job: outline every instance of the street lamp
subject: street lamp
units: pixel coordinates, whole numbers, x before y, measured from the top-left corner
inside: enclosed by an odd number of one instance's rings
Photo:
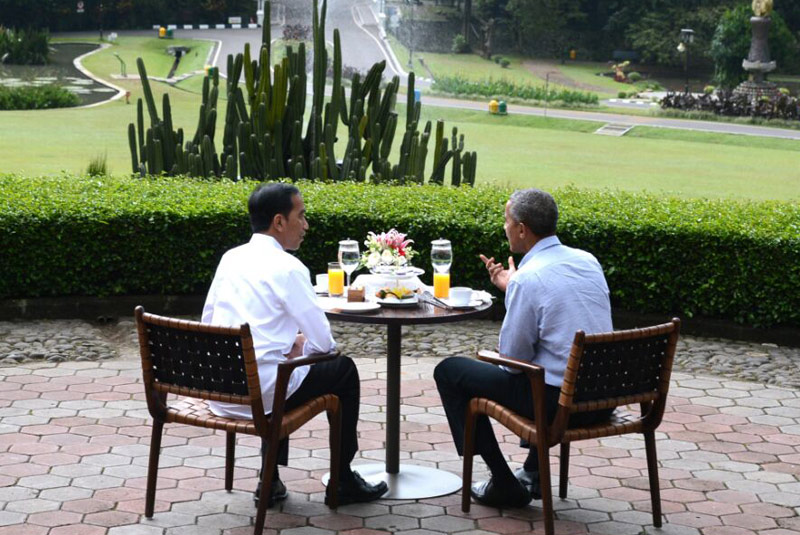
[[[684,28],[680,30],[680,42],[678,46],[678,51],[684,54],[684,64],[685,86],[685,93],[689,94],[689,76],[688,72],[689,56],[689,48],[694,40],[694,32],[692,29]]]

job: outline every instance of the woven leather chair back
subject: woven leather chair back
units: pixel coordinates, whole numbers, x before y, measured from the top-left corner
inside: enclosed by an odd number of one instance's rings
[[[261,405],[260,387],[252,340],[247,324],[235,328],[215,326],[149,314],[137,308],[136,317],[146,392],[156,391],[162,394],[170,393],[183,396],[248,405]],[[163,411],[163,407],[152,406],[151,410]],[[148,402],[153,400],[148,393]]]
[[[632,403],[648,403],[664,398],[667,394],[679,329],[679,320],[652,327],[592,335],[585,335],[581,330],[576,334],[566,372],[559,404],[573,412],[579,412],[609,408]]]
[[[147,324],[147,330],[155,381],[213,393],[247,396],[248,391],[241,340],[241,336],[186,330],[178,328]]]
[[[595,343],[585,345],[576,379],[574,401],[578,402],[637,395],[657,391],[665,362],[669,336],[663,335],[656,338]]]

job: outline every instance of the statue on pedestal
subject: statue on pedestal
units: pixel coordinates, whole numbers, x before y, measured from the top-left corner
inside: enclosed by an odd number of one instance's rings
[[[776,69],[776,62],[771,60],[768,41],[769,29],[771,22],[770,15],[773,9],[773,0],[753,0],[752,5],[754,16],[750,19],[752,30],[751,46],[747,57],[743,61],[742,66],[749,74],[749,79],[734,89],[734,94],[744,94],[754,98],[765,96],[776,96],[780,93],[774,83],[766,81],[765,75]]]

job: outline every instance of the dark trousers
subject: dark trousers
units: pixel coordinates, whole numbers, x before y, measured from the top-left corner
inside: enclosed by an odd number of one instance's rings
[[[439,363],[434,371],[434,376],[458,453],[462,456],[465,431],[466,411],[469,401],[475,397],[483,397],[495,401],[517,413],[531,419],[535,417],[530,382],[526,374],[512,374],[492,364],[465,357],[450,357]],[[500,454],[500,450],[488,417],[484,415],[479,415],[475,426],[475,454],[482,455]],[[558,408],[560,388],[546,385],[545,392],[545,409],[548,421],[552,421]],[[578,413],[581,424],[607,419],[611,411],[598,411],[594,413]],[[531,454],[526,464],[526,469],[533,470],[538,466],[535,456]],[[531,453],[535,453],[535,449],[531,444]],[[571,422],[577,423],[574,417]]]
[[[318,363],[311,366],[308,374],[296,391],[287,398],[285,407],[287,412],[318,396],[326,394],[333,394],[339,397],[342,418],[341,439],[341,456],[340,465],[342,474],[349,474],[349,466],[358,449],[357,427],[360,399],[360,380],[356,366],[350,358],[345,356],[340,356],[334,360]],[[280,442],[278,454],[278,464],[286,466],[288,459],[288,438]],[[262,454],[266,453],[266,447],[262,447]],[[266,455],[262,455],[262,459],[266,459]]]

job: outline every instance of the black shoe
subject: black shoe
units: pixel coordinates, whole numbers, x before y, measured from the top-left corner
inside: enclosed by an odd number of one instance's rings
[[[338,505],[345,505],[355,503],[361,503],[373,501],[384,495],[388,490],[388,486],[385,482],[381,481],[373,485],[364,480],[357,472],[352,472],[352,478],[346,482],[340,482],[338,496]],[[325,503],[328,504],[329,499],[326,491]]]
[[[526,506],[532,499],[530,494],[526,488],[517,481],[514,480],[508,484],[499,485],[495,483],[494,478],[487,481],[477,483],[471,487],[471,496],[479,503],[487,506],[499,508],[520,508]]]
[[[526,471],[523,466],[514,471],[514,475],[519,482],[524,486],[534,500],[540,500],[542,496],[539,475],[539,471]]]
[[[279,501],[285,500],[288,496],[288,492],[286,486],[279,478],[277,473],[273,478],[269,500],[267,504],[268,509],[272,507]],[[256,507],[258,507],[261,492],[262,482],[260,478],[260,470],[259,473],[259,479],[256,490],[254,494],[254,502]]]

